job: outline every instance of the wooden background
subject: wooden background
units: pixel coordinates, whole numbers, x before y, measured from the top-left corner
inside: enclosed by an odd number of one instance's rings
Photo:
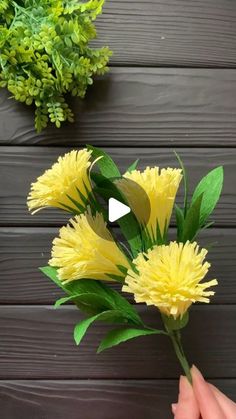
[[[202,235],[202,244],[217,242],[210,255],[213,264],[212,275],[219,278],[218,292],[210,306],[196,306],[192,311],[189,328],[184,334],[184,343],[190,359],[200,367],[205,375],[232,398],[236,398],[236,265],[235,256],[236,234],[236,200],[235,187],[236,151],[236,0],[107,0],[103,15],[97,22],[99,38],[95,45],[109,44],[114,53],[109,74],[95,82],[84,102],[74,101],[73,105],[76,115],[76,125],[66,125],[59,130],[51,127],[38,136],[34,133],[32,109],[8,99],[9,94],[1,90],[0,99],[0,299],[0,409],[2,419],[114,419],[171,419],[170,404],[177,398],[177,381],[180,371],[169,343],[165,337],[156,336],[141,338],[100,355],[94,353],[101,334],[108,328],[102,324],[93,327],[81,346],[76,349],[72,337],[73,325],[80,320],[81,314],[70,305],[54,311],[52,304],[61,293],[37,271],[48,259],[51,241],[66,218],[56,211],[46,211],[33,217],[27,213],[25,201],[31,182],[60,155],[72,147],[82,147],[87,143],[103,147],[112,154],[122,169],[140,155],[142,166],[175,164],[173,149],[179,151],[191,174],[192,187],[205,172],[219,164],[225,167],[225,184],[222,198],[215,212],[215,226]],[[140,310],[151,324],[156,325],[159,321],[156,311],[140,306]]]

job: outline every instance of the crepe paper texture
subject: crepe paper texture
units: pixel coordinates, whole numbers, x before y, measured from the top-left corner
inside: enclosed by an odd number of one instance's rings
[[[163,334],[171,339],[177,357],[186,375],[191,383],[191,374],[181,341],[181,329],[187,326],[191,305],[196,302],[209,303],[218,280],[211,278],[206,279],[210,266],[206,260],[208,249],[201,249],[197,243],[197,238],[200,232],[212,224],[210,217],[220,197],[223,184],[223,167],[216,167],[202,178],[190,197],[187,173],[179,156],[176,153],[177,168],[148,167],[139,171],[137,159],[123,175],[111,157],[101,150],[91,146],[79,151],[73,150],[61,157],[32,184],[27,203],[32,214],[46,207],[55,207],[70,213],[71,218],[68,224],[60,229],[58,236],[53,241],[51,256],[48,266],[41,268],[42,272],[64,291],[66,296],[55,302],[55,308],[71,301],[86,315],[85,319],[74,327],[74,340],[78,346],[90,326],[97,321],[103,321],[115,326],[101,341],[98,348],[99,352],[140,336]],[[160,328],[156,329],[143,322],[134,305],[130,304],[126,298],[128,293],[132,295],[136,303],[154,306],[160,314]],[[131,208],[131,212],[117,220],[119,231],[118,238],[114,233],[114,225],[108,222],[107,202],[113,197]],[[169,225],[174,213],[176,220],[176,240],[169,240]],[[183,180],[184,196],[183,205],[176,204],[176,197],[180,187]],[[112,286],[115,281],[120,285],[120,291],[115,291]],[[142,190],[147,200],[142,200]]]

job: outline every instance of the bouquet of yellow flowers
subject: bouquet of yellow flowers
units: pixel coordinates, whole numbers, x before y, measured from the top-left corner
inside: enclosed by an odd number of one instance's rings
[[[74,331],[75,342],[78,346],[90,325],[96,321],[104,321],[116,326],[102,339],[98,348],[99,352],[139,336],[158,334],[163,334],[171,339],[177,356],[187,377],[191,383],[191,374],[181,341],[181,329],[188,325],[189,309],[194,302],[209,303],[209,299],[214,293],[211,288],[218,284],[216,278],[203,282],[211,264],[205,261],[207,249],[200,249],[196,241],[199,232],[212,224],[208,220],[220,196],[223,183],[223,167],[217,167],[200,180],[190,199],[186,171],[180,157],[176,154],[180,168],[170,168],[148,167],[142,171],[137,169],[138,161],[134,162],[123,175],[109,155],[103,151],[91,146],[79,151],[74,150],[59,158],[56,163],[33,183],[28,198],[28,209],[33,213],[46,207],[57,207],[72,214],[68,224],[60,229],[58,237],[54,239],[49,266],[40,268],[43,273],[53,281],[65,292],[66,296],[55,302],[56,307],[71,301],[86,315],[86,319],[76,325]],[[157,307],[161,315],[163,325],[163,329],[156,329],[145,324],[133,305],[111,285],[118,282],[122,292],[132,294],[136,303],[143,303]],[[130,209],[125,215],[117,218],[118,236],[110,219],[107,204],[113,199]],[[168,232],[173,210],[176,218],[176,241],[168,239]],[[184,202],[182,207],[174,202],[182,178],[184,185]]]

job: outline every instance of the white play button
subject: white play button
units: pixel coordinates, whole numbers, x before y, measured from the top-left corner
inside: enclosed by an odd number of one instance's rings
[[[110,222],[114,222],[131,212],[131,211],[130,207],[126,205],[114,198],[110,198],[108,202],[108,217]]]

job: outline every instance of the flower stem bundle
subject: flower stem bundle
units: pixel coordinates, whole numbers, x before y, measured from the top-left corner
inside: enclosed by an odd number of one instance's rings
[[[115,325],[101,341],[97,352],[99,352],[139,336],[162,334],[169,337],[185,374],[191,383],[190,368],[184,352],[181,337],[181,330],[187,325],[189,318],[189,311],[193,303],[209,303],[218,281],[214,278],[205,279],[211,266],[206,260],[207,250],[199,247],[197,239],[200,232],[211,225],[209,218],[219,199],[223,183],[223,167],[216,167],[200,180],[191,197],[189,197],[187,174],[181,159],[176,155],[181,168],[170,168],[148,167],[143,170],[137,169],[138,161],[134,162],[123,175],[110,156],[101,150],[88,145],[87,148],[79,151],[72,151],[59,158],[57,162],[33,183],[28,198],[28,207],[32,213],[46,207],[54,207],[72,214],[68,224],[60,229],[58,237],[54,239],[51,258],[47,267],[41,268],[42,272],[52,280],[65,292],[65,296],[55,303],[56,307],[71,301],[86,315],[86,319],[75,326],[74,337],[76,344],[80,343],[90,325],[96,321],[103,321]],[[125,297],[126,293],[131,294],[135,302],[155,307],[161,316],[163,328],[154,328],[145,323],[134,306]],[[109,224],[106,204],[110,198],[116,198],[130,206],[132,211],[118,220],[118,229]],[[169,225],[174,212],[176,220],[176,239],[169,239]],[[176,204],[176,198],[182,178],[184,186],[184,199],[183,206]],[[114,290],[112,283],[119,283],[120,292]],[[144,190],[148,205],[141,195],[140,189]],[[149,218],[145,216],[149,207]]]

